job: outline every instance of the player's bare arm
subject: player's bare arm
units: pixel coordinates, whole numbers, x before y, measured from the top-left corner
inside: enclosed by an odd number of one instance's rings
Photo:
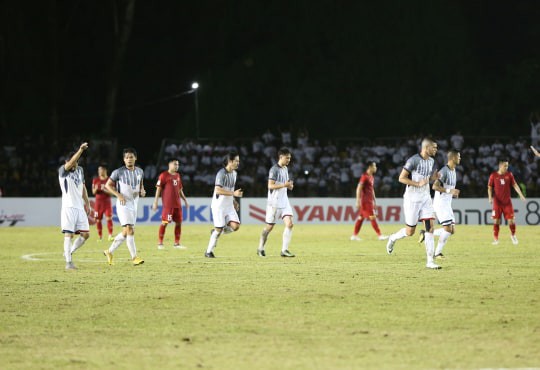
[[[179,195],[180,197],[183,201],[186,207],[189,208],[189,205],[186,197],[183,191],[183,189],[180,189],[179,191]]]
[[[491,205],[492,202],[492,187],[490,186],[489,185],[487,189],[488,191],[488,200]]]
[[[89,215],[91,210],[88,194],[87,190],[85,186],[83,186],[83,192],[82,194],[83,200],[85,204],[85,210],[87,215]]]
[[[78,161],[82,154],[88,147],[88,144],[89,143],[85,142],[80,145],[80,146],[76,153],[66,162],[64,166],[65,170],[69,171],[77,165],[77,161]]]
[[[409,174],[411,174],[406,169],[402,169],[398,181],[403,184],[412,186],[417,187],[421,187],[425,185],[429,182],[429,177],[424,178],[418,182],[413,180],[409,178]]]
[[[121,205],[125,205],[125,199],[123,195],[121,193],[117,192],[115,188],[114,187],[115,184],[113,180],[109,179],[108,179],[106,185],[105,183],[105,188],[108,192],[116,197],[117,197],[120,202]]]
[[[361,206],[361,197],[363,186],[363,184],[361,183],[359,183],[356,189],[356,207],[359,209]]]
[[[448,189],[444,188],[444,187],[439,179],[438,179],[433,183],[432,188],[433,190],[438,191],[442,193],[445,193],[452,194],[452,196],[457,198],[459,196],[459,192],[461,192],[457,189]]]
[[[146,196],[146,192],[144,186],[144,182],[141,178],[141,183],[140,187],[139,196],[144,197]]]
[[[536,155],[534,156],[540,157],[540,153],[535,147],[531,145],[530,147],[533,152]]]
[[[521,200],[525,201],[526,199],[521,190],[518,184],[514,182],[513,187],[518,194]]]
[[[154,201],[152,206],[152,210],[155,211],[157,210],[158,202],[158,200],[161,195],[161,187],[157,186],[159,187],[156,187],[156,191]]]
[[[283,184],[278,184],[274,181],[276,180],[268,180],[268,189],[270,190],[274,190],[283,188],[287,188],[290,190],[294,189],[293,188],[293,182],[289,180]]]
[[[221,195],[228,196],[241,197],[243,196],[243,192],[242,189],[237,189],[233,191],[230,191],[223,188],[219,186],[216,186],[215,189],[216,194]]]

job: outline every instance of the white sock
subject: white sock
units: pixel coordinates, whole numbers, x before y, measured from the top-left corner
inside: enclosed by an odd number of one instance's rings
[[[452,234],[443,229],[443,231],[440,236],[438,241],[437,248],[435,254],[436,255],[441,254],[444,246],[446,243],[448,239]]]
[[[71,252],[72,254],[84,244],[86,240],[84,237],[80,236],[73,242],[73,244],[71,248]]]
[[[137,255],[137,251],[134,238],[134,235],[127,235],[126,240],[127,246],[132,259],[136,257]]]
[[[258,250],[264,250],[265,244],[267,240],[269,233],[266,229],[263,229],[263,230],[261,233],[259,244]]]
[[[68,263],[72,261],[71,250],[71,234],[65,233],[64,236],[64,254],[66,262]]]
[[[407,237],[406,230],[404,227],[397,232],[389,236],[389,239],[393,241],[396,241],[403,238]]]
[[[289,245],[292,237],[292,228],[285,227],[284,231],[283,232],[283,239],[282,250],[283,252],[287,250],[288,250]]]
[[[439,229],[434,230],[434,236],[437,236],[439,237],[443,234],[441,233],[445,230],[443,228],[439,228]]]
[[[110,247],[109,246],[109,251],[111,254],[124,242],[126,238],[124,237],[122,233],[119,233],[115,238]]]
[[[207,249],[207,253],[211,253],[215,247],[217,243],[217,241],[221,233],[219,233],[214,229],[210,237],[209,243]]]
[[[425,232],[425,241],[424,239],[425,244],[427,259],[427,263],[433,262],[435,245],[434,247],[434,237],[433,233]]]

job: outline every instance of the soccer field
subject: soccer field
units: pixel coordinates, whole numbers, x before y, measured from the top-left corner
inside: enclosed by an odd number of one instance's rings
[[[369,225],[363,225],[360,242],[348,241],[353,225],[296,225],[290,249],[298,257],[286,259],[279,256],[283,226],[278,224],[268,239],[266,258],[257,257],[256,250],[261,226],[242,226],[238,232],[222,236],[215,251],[216,259],[204,259],[210,226],[184,225],[182,241],[189,249],[172,250],[172,227],[166,233],[167,250],[156,249],[157,227],[137,227],[136,243],[145,265],[133,267],[129,262],[125,243],[115,253],[116,265],[108,266],[101,252],[110,242],[97,242],[94,228],[89,240],[73,257],[79,271],[64,272],[62,236],[58,228],[0,228],[0,254],[2,265],[0,276],[0,369],[140,369],[325,369],[540,368],[540,255],[537,250],[540,228],[518,225],[519,246],[512,245],[507,227],[502,227],[499,246],[491,246],[491,226],[457,226],[457,232],[446,245],[442,271],[425,269],[425,251],[416,236],[398,241],[393,255],[387,255],[384,241],[378,241]],[[381,225],[383,233],[398,231],[399,225]]]

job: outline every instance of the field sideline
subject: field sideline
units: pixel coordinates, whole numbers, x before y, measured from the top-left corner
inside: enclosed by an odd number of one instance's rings
[[[501,227],[500,245],[491,246],[491,226],[457,226],[457,233],[446,245],[442,271],[425,269],[425,251],[415,237],[397,241],[393,255],[386,255],[385,242],[377,240],[368,223],[362,228],[360,242],[348,241],[353,225],[296,225],[290,249],[298,257],[289,259],[279,257],[283,226],[278,224],[269,238],[265,260],[255,255],[261,226],[243,225],[239,232],[220,237],[214,260],[204,258],[210,226],[184,225],[182,241],[189,249],[172,250],[172,227],[166,233],[167,250],[156,250],[157,227],[137,226],[136,243],[145,265],[132,267],[125,244],[115,253],[116,265],[109,267],[101,252],[110,242],[97,243],[95,228],[88,242],[73,256],[79,271],[66,273],[62,256],[62,236],[57,227],[35,228],[0,228],[0,256],[3,265],[0,274],[0,369],[7,369],[181,369],[397,369],[425,369],[540,368],[540,255],[538,251],[540,227],[518,225],[519,246],[511,245],[508,227]],[[382,232],[388,234],[398,230],[400,225],[382,225]]]

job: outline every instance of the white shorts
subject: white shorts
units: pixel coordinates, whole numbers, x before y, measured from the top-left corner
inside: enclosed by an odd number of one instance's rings
[[[237,213],[233,206],[229,206],[225,208],[216,207],[211,209],[214,227],[218,228],[222,228],[229,224],[229,222],[234,222],[240,224],[239,218]]]
[[[135,226],[135,225],[137,218],[137,210],[130,207],[123,206],[121,205],[117,202],[116,207],[116,212],[121,226],[123,227],[127,225],[131,225]]]
[[[291,216],[292,218],[293,214],[292,208],[289,203],[285,208],[279,208],[273,207],[269,205],[267,206],[266,213],[265,222],[268,224],[275,224],[277,219],[281,219],[286,216]]]
[[[76,233],[77,232],[89,232],[89,224],[88,217],[85,211],[77,208],[63,208],[61,212],[61,224],[62,232]]]
[[[450,204],[446,202],[440,202],[438,203],[434,203],[434,207],[435,211],[439,224],[443,225],[444,226],[448,226],[454,224],[455,224],[455,220],[454,213],[452,209]]]
[[[431,198],[427,197],[421,199],[412,201],[404,197],[403,206],[403,210],[405,218],[405,224],[412,227],[416,226],[420,220],[429,219],[434,219],[434,211]]]

